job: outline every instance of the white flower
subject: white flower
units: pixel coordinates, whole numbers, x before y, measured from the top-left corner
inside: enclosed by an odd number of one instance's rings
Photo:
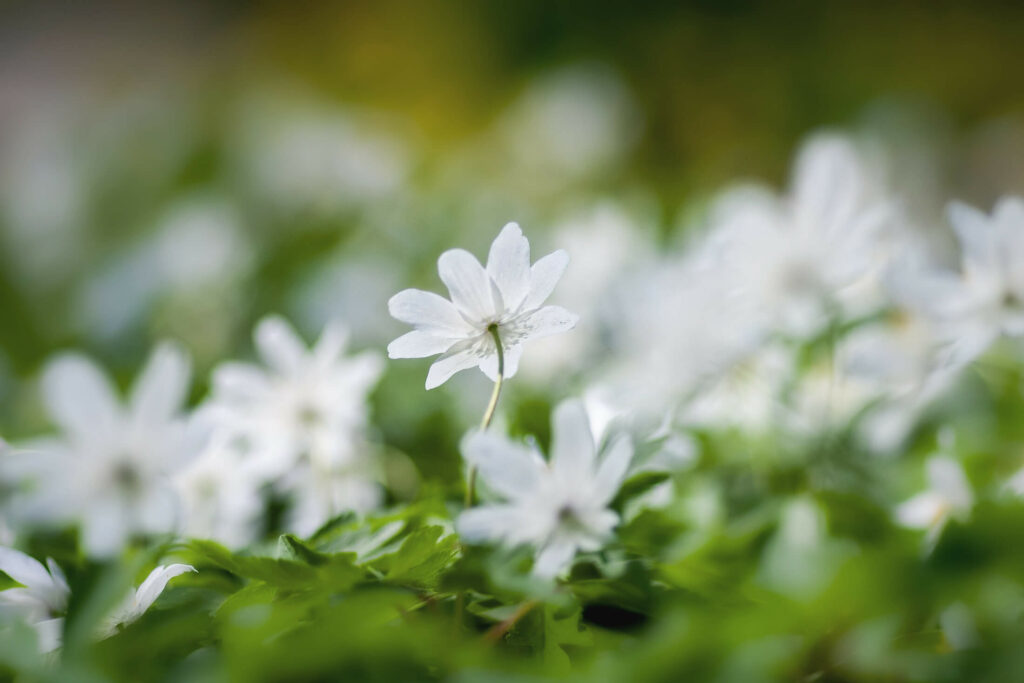
[[[189,385],[189,362],[186,354],[171,344],[157,346],[133,388],[127,405],[122,405],[109,381],[94,363],[81,355],[67,354],[47,364],[42,380],[43,395],[51,416],[64,432],[61,437],[30,443],[18,457],[31,460],[38,475],[37,487],[23,503],[22,513],[30,519],[48,521],[79,521],[83,548],[92,556],[109,556],[117,552],[130,537],[137,534],[154,534],[174,531],[178,515],[178,503],[169,476],[202,448],[202,434],[179,412]]]
[[[6,608],[21,616],[36,630],[40,652],[50,652],[61,646],[64,618],[71,592],[61,568],[49,557],[46,567],[33,558],[12,548],[0,547],[0,570],[23,586],[0,591],[0,614]],[[170,579],[188,571],[195,572],[196,568],[185,564],[173,564],[168,566],[159,566],[151,572],[135,592],[128,596],[104,621],[99,634],[102,638],[113,635],[119,626],[128,624],[138,619],[155,601],[163,591]]]
[[[523,342],[569,330],[577,323],[577,316],[558,306],[543,306],[568,264],[567,252],[558,250],[540,259],[531,268],[529,243],[516,223],[508,223],[491,246],[486,269],[467,250],[455,249],[444,252],[438,260],[439,275],[449,290],[451,301],[422,290],[406,289],[389,300],[389,311],[393,317],[414,326],[415,330],[392,341],[388,348],[390,358],[419,358],[443,354],[431,367],[426,382],[426,389],[436,388],[458,371],[477,366],[492,380],[497,380],[498,362],[497,351],[491,332],[494,327],[500,337],[504,354],[504,377],[516,374]]]
[[[185,564],[172,564],[165,566],[158,566],[151,572],[134,593],[130,594],[104,621],[100,631],[101,637],[107,637],[116,633],[119,627],[132,623],[143,615],[162,593],[171,579],[184,573],[197,571],[193,566]]]
[[[731,269],[737,294],[757,302],[755,308],[770,328],[802,336],[817,332],[837,305],[853,303],[859,285],[876,269],[879,252],[878,232],[888,214],[887,206],[876,199],[869,180],[870,173],[854,146],[847,140],[833,136],[816,136],[803,146],[796,161],[791,192],[781,199],[760,191],[741,190],[728,193],[716,204],[715,237],[725,250],[726,265]]]
[[[215,427],[210,450],[202,458],[222,459],[220,463],[203,463],[188,486],[209,487],[211,481],[235,468],[239,479],[233,489],[223,490],[221,499],[212,499],[197,488],[189,497],[195,504],[191,514],[208,516],[206,524],[214,524],[216,535],[232,545],[240,545],[255,528],[253,517],[230,506],[239,504],[259,516],[253,496],[261,486],[269,485],[295,502],[285,523],[298,533],[311,532],[332,516],[349,509],[366,510],[378,505],[381,491],[369,473],[373,466],[366,454],[367,396],[382,372],[382,361],[375,352],[346,356],[347,332],[335,324],[327,327],[313,348],[309,350],[291,326],[280,317],[269,317],[258,323],[254,341],[266,367],[243,363],[225,363],[214,372],[212,397],[202,411]]]
[[[966,363],[984,352],[993,341],[1001,335],[1018,337],[1024,335],[1024,254],[1024,200],[1016,197],[1000,199],[990,217],[962,203],[952,203],[949,209],[949,218],[956,232],[962,251],[962,274],[957,288],[950,292],[949,281],[936,278],[932,299],[932,311],[947,324],[955,346],[954,359]]]
[[[927,546],[932,548],[949,518],[965,519],[973,506],[973,494],[962,468],[956,460],[949,456],[940,454],[931,457],[926,464],[929,488],[901,504],[896,511],[896,519],[899,524],[911,528],[927,530]]]
[[[60,646],[64,620],[62,616],[66,610],[70,591],[65,577],[59,566],[49,557],[45,567],[32,557],[11,548],[0,547],[0,570],[22,586],[0,591],[0,614],[9,611],[20,616],[36,631],[40,652],[49,652]]]
[[[358,436],[367,420],[367,395],[379,378],[383,368],[377,353],[367,352],[354,356],[346,356],[347,331],[339,325],[329,325],[311,350],[283,318],[272,316],[262,320],[256,327],[254,341],[264,366],[246,363],[230,362],[220,365],[214,373],[211,399],[205,408],[221,436],[233,435],[247,453],[247,458],[270,478],[285,474],[305,457],[322,470],[347,464],[357,457]]]
[[[182,533],[188,537],[213,539],[231,548],[240,548],[258,539],[264,510],[264,501],[261,490],[263,482],[252,469],[245,466],[244,455],[218,434],[206,450],[175,477],[174,482],[182,501],[184,511]]]
[[[553,416],[553,432],[550,462],[546,462],[537,450],[485,432],[473,433],[464,444],[463,453],[470,465],[477,467],[483,484],[505,500],[470,509],[461,513],[455,525],[459,533],[468,542],[497,541],[511,547],[529,545],[536,549],[534,573],[540,577],[553,578],[567,570],[578,550],[595,551],[604,545],[620,518],[608,507],[621,485],[633,454],[632,444],[625,435],[609,440],[600,462],[585,409],[579,401],[571,400],[558,405]]]

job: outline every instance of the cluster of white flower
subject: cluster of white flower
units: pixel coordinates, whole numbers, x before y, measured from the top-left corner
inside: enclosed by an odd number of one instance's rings
[[[684,436],[689,429],[738,427],[758,433],[817,434],[860,414],[864,440],[879,451],[891,450],[905,435],[922,409],[1000,337],[1024,337],[1024,200],[1004,198],[990,215],[957,203],[948,212],[962,252],[959,271],[929,260],[861,151],[848,139],[825,135],[811,140],[798,156],[791,190],[781,197],[756,187],[729,191],[711,205],[701,234],[683,250],[635,249],[628,269],[592,267],[575,295],[583,310],[595,310],[586,297],[609,297],[600,313],[614,324],[590,327],[605,343],[573,346],[594,355],[581,394],[602,413],[589,416],[582,400],[569,399],[555,407],[550,455],[488,429],[505,379],[515,377],[526,342],[571,330],[579,316],[547,302],[566,269],[569,255],[560,249],[531,264],[530,244],[516,223],[506,224],[491,246],[485,266],[461,248],[441,253],[437,269],[451,299],[416,289],[402,290],[387,302],[391,316],[414,327],[387,346],[391,359],[438,356],[427,373],[426,389],[440,386],[461,370],[477,367],[496,384],[481,427],[463,440],[468,496],[454,526],[463,540],[534,549],[534,574],[549,580],[566,574],[578,552],[597,552],[608,542],[621,518],[612,505],[627,475],[652,465],[635,461],[637,423],[658,424],[641,436]],[[311,349],[281,317],[260,321],[253,336],[261,364],[227,362],[214,369],[209,396],[191,413],[184,408],[190,384],[190,363],[184,351],[168,343],[158,346],[124,403],[96,364],[79,355],[60,355],[42,373],[42,395],[61,436],[19,444],[3,460],[0,474],[13,490],[8,507],[13,525],[78,525],[82,547],[91,557],[113,557],[135,538],[174,534],[210,538],[240,548],[265,536],[269,501],[285,503],[281,529],[307,536],[340,512],[372,510],[382,502],[366,399],[383,371],[380,354],[346,355],[347,331],[330,325]],[[0,604],[18,606],[52,649],[69,590],[59,568],[0,547],[0,568],[24,587],[0,592]],[[948,518],[969,514],[974,494],[954,456],[944,452],[927,461],[929,489],[894,510],[898,523],[927,530],[932,545]],[[127,623],[146,610],[170,578],[192,567],[159,567],[108,624]],[[613,247],[583,246],[623,262],[620,230],[600,230]],[[664,447],[661,467],[683,463]],[[473,507],[476,475],[480,475],[482,504]],[[794,519],[816,521],[797,505]],[[1017,491],[1023,472],[1008,485]]]
[[[123,406],[112,384],[95,363],[77,354],[62,355],[46,366],[41,384],[48,411],[63,434],[20,444],[3,460],[1,474],[14,488],[9,507],[10,517],[30,525],[79,525],[82,547],[93,557],[113,557],[133,538],[177,533],[215,539],[238,548],[262,537],[267,498],[277,498],[286,503],[285,529],[307,535],[340,511],[372,509],[381,495],[366,442],[367,394],[381,374],[381,357],[373,352],[348,357],[344,329],[330,325],[311,351],[284,320],[272,316],[259,323],[254,340],[266,367],[244,363],[226,363],[216,369],[209,398],[189,415],[182,409],[189,388],[190,364],[183,350],[166,342],[157,347]]]

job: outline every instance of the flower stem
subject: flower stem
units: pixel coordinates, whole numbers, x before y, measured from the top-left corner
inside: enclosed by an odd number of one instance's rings
[[[491,397],[481,422],[481,431],[485,431],[489,426],[493,418],[499,399],[503,382],[504,372],[504,352],[497,325],[492,323],[488,329],[494,341],[498,364],[497,375]],[[468,470],[467,479],[467,485],[465,497],[465,508],[472,507],[474,497],[476,474],[476,468],[471,465]]]
[[[497,325],[492,323],[488,329],[494,341],[498,361],[497,376],[490,400],[483,416],[480,429],[484,431],[488,428],[493,418],[501,392],[504,374],[504,352]],[[467,474],[467,481],[464,504],[465,509],[473,506],[476,476],[476,468],[470,464]],[[460,591],[456,598],[454,626],[457,630],[463,622],[463,618],[466,595],[466,591]]]

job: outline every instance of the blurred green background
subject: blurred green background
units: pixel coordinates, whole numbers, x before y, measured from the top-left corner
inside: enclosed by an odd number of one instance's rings
[[[901,2],[879,3],[757,2],[635,3],[591,2],[4,3],[0,11],[0,434],[12,439],[43,427],[31,379],[54,350],[82,346],[123,378],[139,365],[152,340],[168,336],[184,341],[197,361],[196,399],[203,393],[206,371],[218,360],[249,355],[252,323],[267,312],[282,312],[311,336],[332,316],[349,320],[358,345],[380,348],[402,328],[386,317],[385,299],[403,286],[435,288],[434,257],[457,243],[480,253],[505,220],[519,220],[539,248],[558,246],[547,234],[556,224],[600,201],[614,201],[637,224],[665,241],[718,189],[735,179],[754,178],[781,184],[797,141],[823,126],[870,134],[903,153],[895,174],[907,195],[931,212],[951,195],[986,206],[999,194],[1024,190],[1024,96],[1016,66],[1024,62],[1024,7],[1017,3]],[[391,364],[383,393],[396,373],[418,381],[422,368]]]

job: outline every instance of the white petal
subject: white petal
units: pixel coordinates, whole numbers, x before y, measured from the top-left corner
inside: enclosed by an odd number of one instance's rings
[[[33,593],[43,596],[52,590],[54,582],[46,568],[37,560],[26,554],[11,548],[0,547],[0,569],[17,582],[30,589]]]
[[[909,528],[925,529],[941,521],[944,516],[945,501],[937,493],[930,491],[925,491],[911,498],[897,507],[895,516],[898,523]]]
[[[219,365],[214,371],[212,380],[214,387],[214,394],[219,398],[224,398],[236,400],[249,400],[264,395],[271,390],[271,384],[265,371],[257,366],[248,363],[232,362],[226,362]]]
[[[68,434],[77,440],[94,441],[115,431],[121,419],[121,409],[110,381],[94,363],[83,356],[68,354],[48,363],[42,378],[43,396],[50,414],[58,425]]]
[[[504,437],[486,432],[472,432],[463,442],[461,449],[464,458],[469,465],[478,468],[479,475],[488,488],[508,499],[522,498],[537,489],[546,469],[546,465],[536,450],[525,445],[515,443]]]
[[[455,523],[456,530],[462,540],[471,543],[478,543],[488,541],[503,541],[510,544],[515,544],[514,540],[517,536],[517,530],[523,526],[520,519],[522,513],[515,506],[507,505],[484,505],[468,509],[460,513]]]
[[[540,259],[532,266],[530,274],[530,291],[523,305],[523,310],[530,310],[540,307],[548,298],[561,278],[569,262],[568,253],[563,250],[558,250]]]
[[[57,563],[51,558],[47,558],[46,565],[53,580],[55,586],[66,595],[70,595],[70,589],[65,575]]]
[[[103,558],[113,557],[119,551],[129,535],[128,525],[131,521],[117,498],[106,497],[95,502],[90,510],[82,516],[80,533],[81,543],[87,554],[92,557]]]
[[[520,323],[524,331],[524,339],[533,339],[546,337],[573,329],[578,321],[578,316],[559,306],[546,306],[532,313]]]
[[[926,466],[930,487],[957,510],[965,510],[970,508],[973,502],[973,494],[962,468],[958,462],[949,456],[939,455],[929,459]]]
[[[616,494],[623,481],[633,455],[633,447],[629,435],[622,434],[615,438],[607,447],[598,469],[596,477],[594,495],[597,500],[606,502],[611,500]]]
[[[44,654],[52,652],[61,646],[64,626],[64,618],[60,617],[36,622],[32,624],[37,636],[37,645],[40,653]]]
[[[459,313],[453,303],[434,293],[416,289],[406,289],[396,294],[388,301],[389,314],[398,320],[415,326],[417,330],[433,333],[442,336],[463,337],[472,329]]]
[[[491,245],[486,268],[488,273],[500,289],[505,306],[514,310],[523,302],[530,289],[530,245],[517,223],[508,223]]]
[[[460,343],[452,348],[431,365],[425,384],[426,389],[433,389],[442,384],[457,372],[474,367],[479,364],[480,358],[473,349],[464,343]]]
[[[999,200],[993,212],[993,220],[997,233],[997,239],[1000,245],[1000,260],[1002,273],[1019,296],[1024,296],[1024,268],[1019,267],[1024,260],[1024,199],[1017,197],[1004,197]]]
[[[561,538],[550,542],[536,554],[533,571],[536,576],[547,579],[552,579],[563,573],[571,567],[577,548],[573,542]]]
[[[801,228],[819,231],[831,231],[849,227],[864,193],[864,173],[856,150],[848,140],[836,136],[826,135],[813,138],[800,150],[794,171],[794,209],[797,223]]]
[[[387,348],[389,358],[423,358],[446,352],[450,348],[459,341],[450,337],[443,337],[427,332],[419,330],[413,330],[392,341]]]
[[[563,402],[556,407],[552,419],[551,467],[564,483],[590,479],[594,472],[595,454],[595,446],[589,422],[583,403],[579,400],[571,399]]]
[[[504,348],[503,369],[503,377],[507,379],[513,377],[517,372],[522,352],[522,345],[517,345]],[[493,382],[497,381],[498,371],[498,361],[496,352],[488,355],[483,358],[480,363],[480,368],[489,379]]]
[[[954,201],[950,203],[947,210],[948,216],[960,243],[963,256],[964,270],[969,273],[985,273],[997,267],[998,259],[997,246],[995,240],[995,231],[990,223],[989,217],[982,212],[966,204]]]
[[[452,249],[443,253],[438,259],[438,268],[440,277],[448,289],[453,303],[465,317],[475,322],[482,322],[494,317],[498,312],[494,295],[494,285],[490,277],[474,256],[463,249]]]
[[[349,330],[343,324],[336,322],[330,322],[323,330],[312,351],[314,357],[319,367],[328,367],[343,355],[349,340]]]
[[[169,421],[181,407],[185,400],[190,378],[190,361],[184,351],[178,346],[164,342],[154,349],[143,371],[135,383],[131,398],[131,404],[133,415],[138,425],[158,425]]]
[[[256,345],[260,355],[269,367],[281,374],[291,374],[297,371],[303,364],[307,355],[307,349],[305,344],[291,325],[280,316],[268,316],[258,323],[254,336]]]
[[[174,564],[166,566],[159,566],[152,571],[138,588],[133,604],[132,615],[129,621],[136,619],[144,613],[155,601],[164,590],[169,580],[184,573],[197,571],[193,566],[185,564]]]
[[[347,357],[343,365],[344,371],[344,384],[350,393],[365,393],[377,382],[384,370],[384,362],[382,356],[375,351],[368,350],[353,356]]]

